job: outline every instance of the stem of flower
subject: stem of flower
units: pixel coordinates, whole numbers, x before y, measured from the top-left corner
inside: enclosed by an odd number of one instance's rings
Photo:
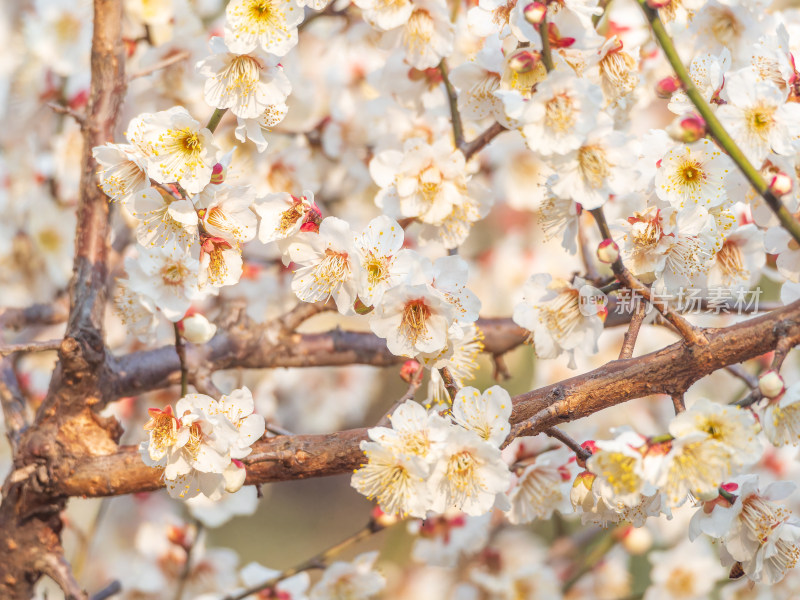
[[[452,375],[447,367],[442,367],[439,371],[449,395],[452,403],[454,401],[459,389]]]
[[[307,570],[325,568],[329,560],[348,547],[384,529],[385,526],[372,519],[365,527],[331,547],[315,555],[309,559],[295,566],[285,570],[275,577],[263,583],[245,590],[233,596],[228,596],[223,600],[240,600],[264,590],[273,588],[282,581],[292,576]]]
[[[180,332],[180,331],[177,321],[174,325],[175,346],[180,362],[180,370],[181,376],[180,380],[181,384],[181,397],[187,396],[188,391],[188,371],[186,363],[186,353],[185,344]]]
[[[442,59],[438,67],[441,74],[446,91],[451,115],[451,118],[455,147],[460,148],[464,145],[463,126],[462,121],[457,104],[457,94],[452,84],[449,79],[449,71],[447,66],[446,59]]]
[[[686,410],[684,398],[684,395],[681,391],[680,393],[676,393],[671,396],[674,408],[676,415],[681,413]]]
[[[545,68],[548,73],[552,71],[554,67],[551,50],[549,36],[549,30],[547,12],[546,12],[540,25],[539,32],[542,43],[542,63],[544,64]]]
[[[220,122],[223,116],[227,111],[229,109],[221,109],[217,108],[214,112],[210,118],[206,127],[208,129],[213,133],[216,129]]]
[[[638,0],[656,38],[666,57],[682,84],[687,95],[705,121],[710,134],[718,145],[728,154],[748,180],[752,186],[762,197],[771,210],[775,213],[782,225],[799,244],[800,242],[800,223],[791,214],[779,198],[770,191],[768,184],[757,168],[750,162],[725,129],[710,106],[699,92],[682,62],[656,10],[652,9],[646,4],[646,0]]]

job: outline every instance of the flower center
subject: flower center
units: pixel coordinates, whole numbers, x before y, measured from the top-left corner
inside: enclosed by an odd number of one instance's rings
[[[616,452],[605,452],[598,455],[598,462],[602,470],[602,475],[612,487],[616,495],[632,493],[639,489],[639,477],[635,474],[634,469],[636,462],[635,458]]]
[[[567,132],[575,124],[575,112],[572,98],[567,93],[560,93],[555,96],[546,103],[545,108],[545,125],[550,129],[562,134]]]
[[[609,177],[611,165],[607,159],[604,149],[599,146],[582,146],[578,152],[578,159],[581,172],[584,179],[590,183],[592,187],[596,189],[602,187],[606,178]]]
[[[435,26],[434,21],[431,15],[427,10],[421,9],[417,9],[412,14],[409,19],[404,31],[404,43],[411,51],[416,52],[423,51],[430,42],[435,32]]]
[[[774,122],[773,116],[776,110],[775,106],[766,106],[762,104],[745,110],[745,117],[749,126],[750,131],[762,139],[766,139],[773,126]]]
[[[175,263],[166,266],[161,269],[161,277],[165,285],[172,287],[182,284],[188,273],[188,269],[183,265],[179,263]]]
[[[300,202],[292,203],[292,206],[286,210],[281,215],[279,229],[280,233],[285,234],[289,231],[304,214],[304,210]]]
[[[744,259],[742,251],[737,243],[726,241],[716,256],[717,263],[721,270],[726,284],[731,284],[737,281],[749,278],[749,272],[744,266]]]
[[[418,299],[407,302],[404,308],[400,328],[402,332],[414,345],[420,337],[425,337],[427,330],[427,321],[431,315],[431,311],[423,299]]]
[[[579,304],[579,291],[570,288],[561,292],[552,300],[540,306],[540,320],[547,328],[550,333],[556,337],[562,339],[571,333],[582,320]]]

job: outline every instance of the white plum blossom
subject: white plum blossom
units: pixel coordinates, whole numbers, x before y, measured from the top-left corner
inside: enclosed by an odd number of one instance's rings
[[[570,356],[570,368],[575,368],[574,354],[577,349],[590,352],[597,352],[597,340],[603,329],[602,307],[591,300],[601,298],[599,290],[584,283],[584,279],[576,278],[572,283],[559,279],[554,280],[549,274],[538,274],[531,277],[526,283],[523,289],[523,301],[515,306],[513,317],[515,323],[531,332],[531,336],[537,356],[541,358],[555,358],[565,352]]]
[[[555,156],[551,164],[558,175],[556,180],[550,185],[550,189],[560,198],[572,199],[588,210],[596,209],[606,203],[611,195],[622,195],[633,190],[635,154],[631,146],[629,136],[613,129],[612,119],[602,112],[595,128],[578,149],[562,156]]]
[[[259,241],[265,244],[275,241],[286,239],[301,231],[305,223],[314,224],[319,220],[320,212],[314,201],[314,193],[306,189],[301,196],[294,196],[288,193],[278,193],[268,194],[254,203],[253,209],[260,219],[258,234]]]
[[[507,391],[500,386],[496,385],[485,390],[482,394],[476,389],[472,387],[461,388],[453,401],[452,413],[454,421],[466,429],[473,431],[492,445],[500,447],[509,433],[509,425],[508,421],[512,408],[511,398]]]
[[[783,394],[772,400],[764,407],[760,422],[767,439],[775,446],[791,445],[795,446],[800,444],[800,384],[796,383],[788,387]]]
[[[600,496],[609,506],[623,505],[630,508],[639,504],[642,496],[650,496],[656,491],[646,480],[643,462],[642,446],[646,443],[644,438],[631,430],[625,429],[617,432],[615,440],[599,440],[595,442],[596,449],[586,462],[587,469],[596,476],[593,485],[593,492]]]
[[[657,196],[677,209],[697,205],[708,207],[718,206],[727,200],[725,184],[727,175],[731,169],[730,160],[707,138],[692,144],[673,147],[663,156],[656,171],[655,188]]]
[[[557,154],[562,155],[579,149],[596,125],[597,116],[603,103],[602,91],[599,87],[587,81],[562,72],[552,72],[542,83],[538,84],[536,94],[526,101],[517,91],[499,91],[495,93],[503,100],[507,116],[519,123],[524,138],[530,149],[545,155]]]
[[[428,284],[405,285],[401,284],[386,291],[381,302],[376,308],[374,314],[370,320],[370,327],[377,336],[386,339],[388,349],[395,355],[413,357],[421,353],[436,353],[448,345],[448,332],[454,324],[457,317],[456,307],[448,301],[444,294]]]
[[[241,142],[250,140],[256,145],[258,152],[264,152],[268,146],[268,143],[264,136],[264,132],[268,131],[283,120],[288,112],[288,106],[284,103],[278,103],[278,104],[267,106],[261,114],[254,118],[247,118],[237,117],[237,126],[235,130],[235,138]]]
[[[256,236],[257,228],[257,219],[251,208],[253,201],[253,193],[251,187],[229,186],[224,184],[216,188],[213,195],[207,198],[207,204],[198,211],[205,230],[209,235],[225,239],[234,246],[251,240]]]
[[[288,254],[291,260],[296,266],[292,283],[292,289],[301,301],[308,302],[325,301],[329,298],[333,298],[341,314],[353,314],[353,307],[357,294],[358,257],[353,234],[348,223],[335,217],[326,217],[320,225],[318,233],[308,232],[301,232],[294,236],[288,246]]]
[[[719,55],[703,54],[694,58],[689,68],[689,76],[706,102],[717,103],[721,102],[720,93],[726,81],[725,76],[731,65],[731,54],[727,48],[723,48]],[[696,110],[684,90],[678,89],[671,97],[667,108],[678,116],[683,115]]]
[[[375,28],[384,31],[388,31],[402,26],[407,23],[414,9],[414,4],[409,0],[398,0],[391,2],[387,2],[383,0],[355,0],[354,4],[363,11],[364,19]]]
[[[124,202],[133,195],[149,188],[150,183],[146,168],[145,157],[139,152],[135,146],[128,144],[108,144],[93,148],[93,156],[102,169],[98,170],[100,185],[103,190],[112,200]]]
[[[382,215],[370,221],[362,233],[355,237],[355,245],[359,252],[360,268],[360,276],[358,294],[359,299],[367,306],[379,304],[387,290],[407,280],[422,268],[418,256],[411,250],[403,249],[404,233],[402,227],[392,218]]]
[[[238,244],[234,244],[221,237],[205,235],[201,239],[200,266],[198,281],[201,288],[208,286],[215,287],[221,287],[237,284],[243,272],[243,262],[241,252]]]
[[[348,598],[348,600],[367,600],[375,597],[384,589],[386,582],[383,576],[373,568],[379,552],[369,552],[358,556],[351,562],[336,561],[326,568],[320,580],[313,586],[309,595],[310,600],[338,600],[342,598]]]
[[[154,188],[148,188],[132,195],[129,200],[129,210],[134,217],[140,221],[136,231],[137,242],[143,246],[166,246],[171,244],[187,247],[197,239],[199,218],[193,205],[189,200],[179,199],[160,189]]]
[[[148,175],[158,183],[166,184],[177,182],[189,193],[199,193],[210,181],[213,167],[216,163],[219,149],[216,145],[211,132],[192,117],[184,107],[176,106],[168,110],[155,113],[144,113],[133,119],[129,125],[127,134],[132,144],[141,149],[146,157]]]
[[[231,0],[226,8],[225,44],[233,54],[246,54],[260,47],[263,51],[279,56],[284,56],[297,44],[298,38],[297,27],[303,18],[303,10],[292,0]]]
[[[291,91],[291,84],[280,66],[278,57],[267,54],[259,49],[255,49],[245,54],[235,54],[229,51],[221,37],[213,37],[210,42],[212,55],[198,63],[198,72],[207,78],[204,88],[205,100],[210,106],[221,109],[229,109],[236,116],[243,119],[258,119],[270,107],[284,104]]]
[[[565,515],[572,512],[570,495],[574,473],[574,462],[570,463],[570,451],[562,449],[540,453],[516,475],[515,481],[508,495],[511,507],[507,515],[509,521],[513,524],[529,523],[537,519],[549,519],[555,510]]]
[[[125,265],[129,277],[128,288],[149,298],[152,302],[169,320],[176,322],[182,319],[193,302],[206,295],[199,289],[197,276],[199,269],[198,250],[196,246],[190,249],[173,246],[140,247],[138,256],[126,258]]]
[[[725,91],[729,101],[717,110],[720,120],[748,159],[756,168],[760,167],[771,151],[781,155],[793,156],[796,152],[795,142],[800,134],[800,105],[794,102],[787,102],[787,93],[779,88],[773,82],[758,79],[751,70],[742,70],[725,77]]]
[[[456,427],[449,429],[447,437],[440,448],[436,463],[429,479],[430,490],[433,496],[432,510],[441,513],[450,508],[455,508],[474,516],[486,513],[495,505],[498,495],[502,495],[510,484],[510,472],[501,457],[500,450],[495,446],[485,441],[476,432]]]

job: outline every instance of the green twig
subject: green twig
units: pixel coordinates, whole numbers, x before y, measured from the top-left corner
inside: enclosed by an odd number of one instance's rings
[[[800,243],[800,223],[791,214],[779,198],[769,190],[769,186],[759,170],[750,162],[725,129],[710,106],[696,87],[680,58],[674,45],[656,11],[647,6],[646,0],[638,0],[657,40],[670,64],[683,85],[686,94],[706,123],[709,133],[720,147],[729,155],[752,186],[761,196],[778,218],[782,226]]]
[[[457,95],[453,86],[449,78],[449,72],[446,61],[443,58],[438,67],[441,74],[446,91],[451,115],[452,126],[455,146],[460,149],[464,145],[463,126],[457,103]]]
[[[542,61],[548,74],[554,69],[549,37],[549,30],[547,13],[546,11],[544,17],[540,25],[539,33],[542,41]]]
[[[220,122],[223,116],[227,111],[227,109],[221,109],[217,108],[214,112],[210,118],[206,127],[208,129],[213,133],[216,129]]]

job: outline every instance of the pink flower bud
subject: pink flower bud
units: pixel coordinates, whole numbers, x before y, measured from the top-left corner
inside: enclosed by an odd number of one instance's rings
[[[792,179],[784,172],[778,172],[772,179],[769,185],[769,191],[777,197],[780,197],[791,192],[793,185]]]
[[[617,244],[611,239],[606,239],[601,241],[597,249],[597,256],[600,261],[606,264],[614,263],[619,257],[619,249]]]
[[[373,508],[371,515],[373,522],[382,527],[388,527],[393,525],[399,521],[398,515],[391,515],[384,512],[377,506]]]
[[[653,537],[647,527],[630,527],[625,529],[620,542],[624,549],[633,555],[641,555],[650,550],[653,544]]]
[[[680,80],[674,76],[663,78],[656,86],[656,94],[661,98],[667,99],[671,97],[672,94],[681,89],[682,86]]]
[[[706,124],[703,118],[693,112],[674,120],[666,130],[673,139],[685,143],[692,143],[704,137],[706,133]]]
[[[246,478],[246,470],[243,463],[237,460],[233,460],[224,471],[223,476],[225,483],[225,490],[230,493],[235,493],[243,486]]]
[[[767,398],[774,398],[780,395],[784,390],[784,381],[779,373],[774,370],[768,370],[759,377],[758,386],[762,394]]]
[[[422,367],[419,362],[413,359],[406,361],[403,365],[400,372],[400,377],[409,384],[417,375]]]
[[[523,48],[515,52],[509,59],[508,64],[509,68],[517,73],[522,74],[532,71],[538,64],[540,62],[541,56],[539,52],[526,49]]]
[[[542,23],[546,15],[547,8],[546,4],[537,1],[529,4],[523,9],[523,13],[526,20],[533,25],[538,25]]]
[[[212,173],[210,182],[217,185],[223,183],[225,174],[225,169],[221,163],[216,163],[212,169]]]
[[[672,2],[672,0],[646,0],[647,6],[655,10],[663,8],[669,6]]]

